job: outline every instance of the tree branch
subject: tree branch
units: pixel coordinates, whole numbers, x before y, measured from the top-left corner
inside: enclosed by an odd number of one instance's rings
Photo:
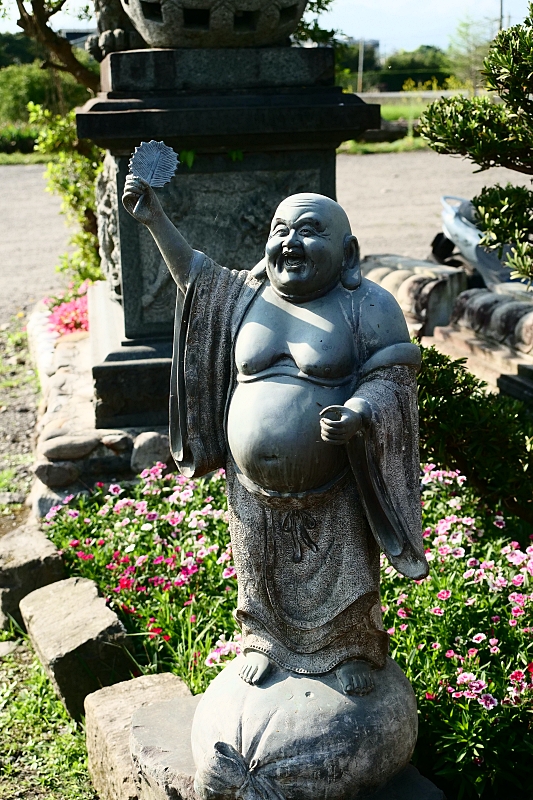
[[[22,0],[16,0],[20,18],[17,23],[27,36],[38,41],[59,61],[60,65],[48,61],[46,65],[69,73],[83,86],[95,93],[99,90],[99,80],[98,76],[78,60],[69,41],[52,30],[48,24],[49,18],[63,6],[65,0],[61,0],[50,14],[44,0],[31,0],[32,13],[29,13],[23,4]]]

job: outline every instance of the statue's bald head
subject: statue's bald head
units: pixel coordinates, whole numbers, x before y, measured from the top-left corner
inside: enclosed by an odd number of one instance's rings
[[[320,296],[333,288],[345,273],[355,267],[359,281],[359,254],[357,240],[352,236],[349,220],[343,208],[331,198],[313,193],[300,193],[288,197],[278,206],[272,221],[270,235],[266,248],[267,270],[271,283],[276,290],[295,302],[302,302],[306,299]]]
[[[313,212],[323,220],[325,225],[330,228],[332,234],[337,233],[343,237],[351,234],[351,227],[346,212],[337,202],[326,196],[314,193],[298,193],[288,197],[280,203],[273,219],[273,224],[276,219],[289,216],[295,212],[303,213],[307,211]]]

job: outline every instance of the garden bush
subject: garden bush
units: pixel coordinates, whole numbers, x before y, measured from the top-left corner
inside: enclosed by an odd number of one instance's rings
[[[77,105],[81,105],[90,98],[90,93],[70,75],[66,73],[47,69],[42,69],[39,61],[29,64],[16,64],[5,67],[0,70],[0,121],[14,123],[27,121],[29,117],[28,103],[32,102],[41,105],[55,114],[64,114]]]
[[[38,135],[38,129],[26,123],[10,123],[8,124],[0,125],[0,153],[11,153],[15,152],[28,153],[33,153],[35,142]]]
[[[418,698],[420,734],[414,760],[421,770],[454,796],[465,798],[500,798],[529,785],[533,743],[531,724],[533,689],[533,546],[502,537],[504,529],[512,534],[517,520],[500,512],[489,512],[462,474],[426,466],[422,479],[422,502],[427,556],[431,563],[430,577],[416,583],[403,578],[382,558],[382,600],[385,626],[391,637],[391,653],[413,683]],[[227,510],[223,472],[195,481],[170,473],[161,464],[143,472],[138,483],[98,485],[92,494],[76,499],[71,497],[51,509],[45,523],[48,535],[63,552],[68,574],[92,578],[123,621],[135,645],[133,673],[172,670],[186,681],[194,692],[202,691],[224,663],[240,649],[232,612],[236,604],[236,582],[227,529]]]
[[[503,508],[519,517],[525,523],[517,535],[523,541],[533,530],[533,493],[531,487],[533,472],[533,417],[522,403],[504,395],[487,392],[485,383],[474,376],[465,368],[465,359],[453,360],[435,349],[422,347],[422,368],[418,378],[419,396],[421,457],[423,461],[433,461],[448,469],[459,467],[489,508]]]
[[[89,140],[79,139],[77,135],[74,110],[65,115],[54,114],[42,106],[29,103],[30,122],[39,129],[36,145],[36,152],[55,156],[55,160],[49,163],[47,169],[48,191],[58,194],[62,199],[62,210],[68,221],[76,226],[77,230],[69,241],[75,250],[63,256],[58,269],[68,274],[77,286],[86,280],[98,280],[103,278],[100,266],[97,231],[95,187],[96,179],[102,168],[104,151]]]

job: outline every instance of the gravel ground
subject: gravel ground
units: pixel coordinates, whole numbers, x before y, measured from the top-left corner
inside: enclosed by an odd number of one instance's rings
[[[0,237],[0,324],[7,323],[15,313],[28,310],[36,300],[61,286],[63,278],[54,271],[60,255],[67,250],[68,230],[60,213],[60,199],[44,191],[46,186],[43,176],[45,167],[41,165],[0,166],[0,216],[2,233]]]
[[[416,258],[427,258],[433,238],[441,230],[440,215],[441,210],[440,197],[445,194],[472,198],[486,185],[513,183],[531,187],[531,180],[525,175],[500,168],[474,174],[474,166],[461,158],[441,155],[428,151],[357,156],[339,155],[337,161],[337,184],[338,200],[348,213],[355,234],[359,239],[363,255],[388,253]]]

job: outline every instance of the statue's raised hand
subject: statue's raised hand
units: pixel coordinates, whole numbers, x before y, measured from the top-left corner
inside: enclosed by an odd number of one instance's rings
[[[321,438],[327,442],[336,445],[342,445],[348,442],[363,426],[363,418],[361,414],[345,406],[334,405],[324,408],[320,413],[320,418]]]
[[[122,201],[125,208],[136,220],[149,227],[164,215],[160,202],[151,186],[144,179],[129,174],[126,179]]]

